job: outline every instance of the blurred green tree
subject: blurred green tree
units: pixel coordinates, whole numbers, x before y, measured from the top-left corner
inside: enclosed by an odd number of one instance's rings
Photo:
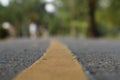
[[[53,4],[55,7],[55,12],[51,13],[48,13],[45,9],[45,7],[47,3],[42,0],[24,0],[26,1],[20,0],[10,0],[10,2],[9,6],[5,7],[1,5],[0,6],[0,29],[2,29],[1,26],[2,28],[2,23],[6,21],[10,22],[16,29],[17,31],[17,35],[20,36],[27,36],[29,35],[28,28],[30,22],[35,22],[39,25],[37,26],[43,25],[41,26],[46,26],[48,30],[51,35],[57,34],[58,35],[69,35],[69,34],[73,36],[84,36],[95,37],[111,35],[117,35],[117,37],[120,33],[120,26],[119,20],[120,22],[120,15],[119,17],[120,11],[119,12],[120,6],[120,1],[118,0],[55,0],[52,2],[50,3]],[[1,30],[1,32],[5,32],[2,30]]]

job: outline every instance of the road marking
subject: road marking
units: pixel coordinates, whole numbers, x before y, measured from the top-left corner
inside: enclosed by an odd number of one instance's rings
[[[54,40],[52,41],[51,42],[50,46],[41,58],[34,63],[28,68],[24,70],[16,76],[13,80],[88,80],[87,76],[84,73],[82,67],[75,58],[75,57],[68,48],[64,45]]]

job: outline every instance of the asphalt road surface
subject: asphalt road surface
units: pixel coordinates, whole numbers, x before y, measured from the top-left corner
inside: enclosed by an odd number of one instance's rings
[[[78,60],[82,65],[84,67],[85,71],[92,80],[120,80],[120,41],[118,40],[97,40],[93,39],[95,40],[75,39],[70,39],[64,38],[66,39],[57,39],[67,45],[68,47],[74,54]],[[11,79],[17,75],[17,74],[23,70],[28,67],[38,59],[41,57],[48,47],[49,46],[49,42],[50,40],[41,39],[33,40],[23,39],[21,40],[14,40],[12,41],[0,42],[0,80],[13,80]]]
[[[65,39],[60,41],[62,41],[62,42],[66,44],[69,48],[76,56],[79,62],[82,64],[86,71],[85,72],[91,76],[93,80],[120,80],[120,41],[118,40],[93,40],[71,39]]]
[[[14,77],[21,71],[28,67],[38,59],[42,56],[46,49],[47,47],[48,49],[49,44],[49,40],[42,39],[34,40],[23,39],[21,40],[13,40],[4,42],[0,42],[0,80],[12,80],[13,76]]]

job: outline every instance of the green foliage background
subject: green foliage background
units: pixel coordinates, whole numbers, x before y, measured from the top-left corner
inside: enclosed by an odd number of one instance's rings
[[[25,0],[20,3],[17,2],[20,0],[10,0],[10,5],[7,7],[2,7],[4,6],[0,5],[0,37],[2,38],[7,34],[2,28],[2,23],[6,21],[10,22],[15,28],[17,32],[17,35],[18,37],[27,36],[29,35],[28,28],[30,22],[32,21],[36,22],[39,26],[43,25],[46,26],[50,35],[57,35],[70,36],[72,32],[73,28],[74,29],[76,34],[74,36],[86,37],[86,35],[89,23],[88,24],[89,20],[88,14],[89,16],[88,7],[88,0],[56,0],[51,4],[54,4],[56,9],[56,12],[54,13],[50,13],[46,12],[45,7],[46,3],[39,0]],[[96,10],[95,14],[96,22],[97,26],[96,26],[100,34],[100,37],[119,37],[120,31],[120,0],[108,0],[109,4],[108,4],[109,6],[108,7],[104,7],[100,6],[100,0],[97,0],[96,5]],[[62,5],[57,5],[58,2],[62,3],[60,4]]]

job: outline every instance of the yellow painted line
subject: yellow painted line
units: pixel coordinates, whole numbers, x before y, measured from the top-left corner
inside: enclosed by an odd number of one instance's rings
[[[51,42],[50,46],[47,50],[45,54],[44,52],[44,55],[32,65],[28,68],[23,71],[16,76],[13,80],[88,80],[87,76],[84,73],[82,67],[75,58],[69,49],[64,45],[54,40],[52,41]]]

